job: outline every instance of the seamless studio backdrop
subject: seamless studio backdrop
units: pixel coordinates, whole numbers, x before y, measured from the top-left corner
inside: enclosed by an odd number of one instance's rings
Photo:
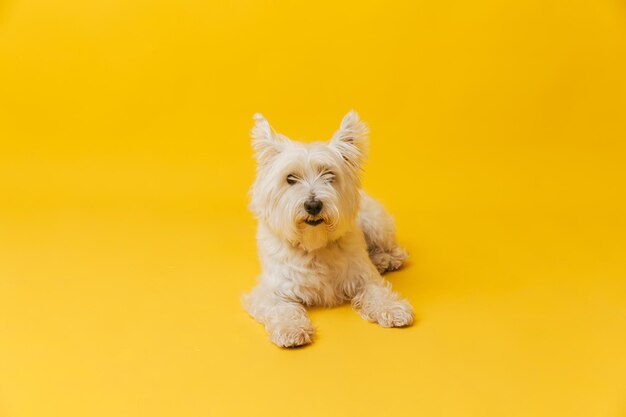
[[[4,417],[268,416],[619,417],[626,415],[626,202],[626,6],[615,0],[469,1],[439,2],[411,1],[288,1],[4,0],[0,4],[0,414]],[[416,308],[416,323],[407,329],[384,329],[364,321],[348,306],[310,311],[319,333],[313,346],[283,351],[269,343],[262,327],[246,315],[238,299],[254,285],[259,269],[255,245],[255,222],[246,207],[255,167],[248,139],[254,112],[261,111],[279,132],[304,141],[328,139],[350,108],[356,109],[371,128],[371,155],[364,174],[364,187],[395,215],[399,239],[412,255],[408,267],[387,277]]]

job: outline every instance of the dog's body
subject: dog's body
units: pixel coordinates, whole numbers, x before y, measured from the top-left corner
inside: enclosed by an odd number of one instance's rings
[[[257,237],[262,269],[258,285],[244,299],[245,308],[255,319],[264,324],[271,340],[279,346],[289,347],[311,343],[314,330],[304,307],[315,305],[332,306],[350,301],[362,317],[386,327],[408,326],[413,320],[413,310],[407,301],[399,298],[380,274],[400,267],[407,257],[406,252],[396,244],[393,220],[379,203],[360,190],[360,170],[367,151],[367,128],[352,111],[343,119],[340,129],[328,143],[304,144],[292,141],[273,130],[262,116],[256,114],[256,124],[253,130],[253,144],[258,162],[257,178],[252,188],[251,208],[259,222]]]

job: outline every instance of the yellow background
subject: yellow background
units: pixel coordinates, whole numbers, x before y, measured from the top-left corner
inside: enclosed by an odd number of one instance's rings
[[[0,415],[4,417],[249,416],[541,416],[626,416],[626,144],[626,5],[618,0],[444,1],[318,1],[0,0]],[[408,329],[384,329],[364,321],[347,306],[310,312],[319,332],[314,346],[283,351],[270,344],[263,330],[239,307],[239,295],[253,286],[258,269],[254,237],[255,224],[245,205],[254,170],[248,136],[253,112],[262,111],[281,132],[300,140],[328,139],[348,109],[356,108],[371,127],[371,154],[364,185],[396,215],[399,238],[412,254],[410,265],[388,278],[415,305],[418,322]]]

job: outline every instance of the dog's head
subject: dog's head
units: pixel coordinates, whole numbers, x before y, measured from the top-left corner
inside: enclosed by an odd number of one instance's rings
[[[368,127],[360,120],[356,112],[351,111],[343,119],[339,129],[328,142],[316,142],[307,144],[294,141],[273,130],[265,118],[259,114],[254,115],[255,125],[252,131],[252,143],[257,161],[257,176],[251,191],[252,195],[251,208],[256,217],[267,225],[273,233],[307,250],[315,250],[342,236],[354,222],[359,208],[360,171],[367,152],[368,138]]]

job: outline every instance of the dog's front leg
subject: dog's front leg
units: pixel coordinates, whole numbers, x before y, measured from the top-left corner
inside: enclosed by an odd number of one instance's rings
[[[366,282],[352,299],[353,308],[365,319],[379,324],[384,327],[401,327],[410,325],[413,321],[414,315],[412,307],[406,299],[401,299],[397,293],[393,292],[389,283],[380,277],[373,279]]]
[[[247,310],[256,320],[265,325],[266,330],[271,341],[275,344],[281,347],[295,347],[311,343],[314,333],[314,328],[303,305],[297,302],[288,299],[280,295],[274,291],[263,286],[259,285],[249,294],[244,299],[244,304]]]

